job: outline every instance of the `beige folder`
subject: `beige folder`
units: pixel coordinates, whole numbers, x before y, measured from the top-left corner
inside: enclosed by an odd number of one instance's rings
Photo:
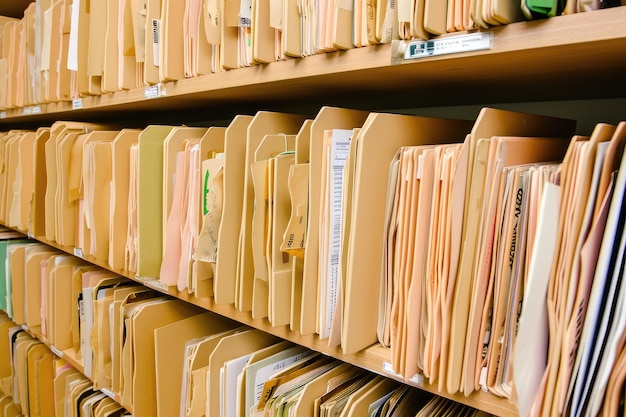
[[[25,252],[27,247],[31,247],[31,252],[49,250],[45,245],[35,244],[16,244],[8,246],[7,253],[7,257],[9,258],[11,287],[11,292],[10,294],[12,306],[12,318],[15,323],[19,325],[26,324],[25,317],[25,283],[26,279],[25,272]]]
[[[488,108],[483,108],[472,128],[470,140],[466,141],[467,152],[465,148],[460,160],[467,161],[468,170],[473,164],[475,143],[481,138],[490,138],[498,135],[523,136],[564,137],[570,136],[574,126],[574,122],[568,120],[544,117]],[[467,203],[470,199],[471,184],[474,182],[472,173],[468,171],[465,177],[465,187],[460,191],[465,193],[465,210],[463,230],[461,237],[460,258],[456,276],[453,305],[450,318],[467,318],[470,302],[470,287],[473,280],[466,278],[472,276],[472,270],[476,245],[476,238],[478,222],[478,213],[469,210],[471,206]],[[455,392],[459,390],[461,378],[464,341],[467,333],[467,319],[452,320],[450,332],[450,349],[448,353],[447,366],[448,371],[447,382],[447,388],[449,392]],[[461,171],[454,174],[461,175]]]
[[[240,62],[239,54],[241,53],[240,49],[239,40],[240,24],[239,20],[240,2],[235,0],[220,0],[219,6],[220,19],[219,17],[220,27],[220,70],[235,69],[240,67]]]
[[[33,167],[33,193],[30,207],[30,211],[28,232],[32,236],[45,236],[45,200],[47,184],[46,153],[45,154],[46,143],[50,138],[50,128],[41,128],[37,130],[34,146]]]
[[[311,125],[309,156],[309,188],[308,231],[319,230],[320,218],[321,178],[323,143],[324,131],[331,129],[350,129],[361,126],[369,113],[362,111],[328,107],[322,107]],[[300,330],[303,334],[311,334],[317,330],[316,316],[317,306],[319,247],[319,237],[317,233],[307,233],[305,246],[302,288],[302,304]]]
[[[268,63],[276,61],[275,38],[277,29],[271,26],[271,22],[270,18],[271,12],[270,8],[271,0],[256,0],[252,2],[252,19],[251,23],[252,39],[252,57],[255,62],[262,63]]]
[[[502,168],[536,162],[560,161],[567,150],[568,140],[531,138],[503,138],[497,137],[490,140],[495,150],[493,157],[478,157],[478,150],[472,175],[477,184],[482,180],[490,182],[490,193],[483,196],[484,207],[497,202],[498,189],[502,174]],[[474,368],[481,355],[483,340],[479,333],[479,326],[474,323],[482,317],[487,288],[486,289],[488,275],[484,276],[485,272],[481,269],[475,268],[477,276],[472,291],[468,321],[468,331],[466,339],[465,355],[463,363],[466,383],[464,387],[464,392],[470,392],[477,388],[478,374],[474,374]],[[488,178],[486,172],[482,172],[475,166],[479,164],[483,165],[488,161],[499,161]],[[481,249],[486,247],[486,240],[480,244]],[[481,251],[474,256],[480,256]],[[488,235],[483,239],[490,239]],[[486,252],[484,256],[490,256]],[[495,212],[491,215],[495,216]]]
[[[125,306],[126,328],[126,339],[123,350],[123,375],[124,385],[122,395],[122,405],[132,407],[134,415],[156,415],[157,411],[155,357],[154,331],[159,328],[199,313],[198,308],[177,300],[166,300],[156,299],[142,304],[134,311]]]
[[[157,278],[160,270],[163,248],[163,227],[162,222],[163,214],[163,148],[165,140],[174,127],[170,126],[149,126],[139,134],[139,170],[137,212],[138,252],[137,276]]]
[[[28,230],[28,222],[30,215],[31,203],[34,187],[34,168],[33,164],[34,158],[34,145],[37,135],[35,132],[30,132],[23,135],[20,142],[19,157],[20,158],[16,180],[14,184],[14,189],[20,193],[14,197],[13,202],[12,213],[14,214],[13,225],[20,230],[24,231]]]
[[[260,331],[254,329],[241,332],[222,338],[211,354],[209,360],[209,372],[207,378],[207,415],[219,415],[220,405],[219,397],[220,393],[220,368],[229,360],[247,355],[276,343],[279,341],[276,337]]]
[[[93,24],[97,25],[97,29],[90,30],[92,23],[92,12],[98,14],[99,11],[102,17],[104,2],[98,0],[89,3],[80,1],[79,6],[77,52],[77,64],[78,69],[76,77],[79,95],[84,96],[94,94],[101,94],[101,90],[102,76],[101,71],[95,75],[96,71],[90,70],[92,65],[97,68],[99,67],[93,63],[97,54],[102,54],[104,50],[103,39],[104,41],[105,19],[94,20]],[[100,58],[100,64],[99,68],[102,68],[102,58]],[[96,35],[102,35],[102,38],[96,38]],[[96,30],[103,30],[97,34]],[[98,43],[96,45],[96,39],[98,39]]]
[[[48,259],[47,271],[48,275],[48,311],[47,318],[49,322],[48,326],[48,341],[59,350],[69,349],[73,347],[73,339],[72,330],[70,326],[72,322],[72,312],[76,305],[73,301],[69,299],[72,292],[72,275],[74,267],[81,266],[84,262],[72,256],[53,256]]]
[[[299,58],[303,56],[302,40],[303,38],[302,24],[300,19],[299,4],[297,0],[286,0],[282,2],[283,6],[282,37],[282,48],[286,56],[295,57]]]
[[[106,4],[106,15],[104,37],[104,52],[102,60],[102,93],[111,93],[121,90],[121,79],[122,71],[120,71],[123,65],[120,46],[124,41],[123,34],[123,23],[120,19],[122,10],[119,9],[126,3],[115,0],[105,0]],[[120,32],[122,33],[122,37],[120,39]]]
[[[226,128],[218,127],[210,127],[200,141],[201,163],[201,197],[198,211],[199,215],[199,226],[197,247],[193,257],[195,265],[196,263],[195,273],[192,277],[192,286],[197,297],[213,296],[215,267],[219,227],[223,211],[223,184],[224,144]],[[198,273],[205,269],[203,274]]]
[[[109,218],[110,218],[108,263],[113,269],[118,270],[124,269],[125,263],[125,252],[128,222],[129,187],[130,165],[130,148],[132,144],[138,143],[139,130],[127,129],[123,129],[112,142],[111,167],[112,176],[111,183],[111,202]]]
[[[254,161],[251,167],[252,182],[254,190],[254,210],[251,222],[251,239],[254,274],[252,297],[252,318],[262,318],[268,315],[270,300],[270,262],[271,252],[267,249],[271,239],[271,217],[272,199],[270,195],[274,189],[272,169],[274,158],[283,152],[293,149],[295,139],[292,135],[289,141],[287,135],[267,135],[262,140],[254,153]]]
[[[261,111],[254,116],[247,130],[243,199],[243,208],[239,236],[238,267],[235,306],[241,311],[249,311],[252,306],[252,294],[254,275],[254,268],[251,253],[251,230],[252,216],[254,209],[254,199],[251,170],[251,166],[254,159],[254,153],[265,135],[272,134],[284,134],[289,135],[297,133],[305,116]]]
[[[446,33],[446,28],[448,1],[425,0],[424,11],[424,29],[429,33],[435,35],[440,35]]]
[[[184,63],[184,16],[185,8],[178,1],[172,0],[162,0],[161,18],[160,25],[160,51],[161,63],[159,69],[160,82],[181,80],[185,78]]]
[[[156,380],[156,395],[158,415],[166,416],[179,414],[181,402],[186,399],[181,398],[183,375],[183,369],[181,365],[185,359],[185,344],[194,339],[215,335],[227,331],[236,327],[236,323],[210,312],[205,312],[156,329],[154,333]]]
[[[382,114],[372,114],[367,119],[360,132],[353,192],[353,210],[348,251],[348,266],[346,282],[341,343],[344,353],[353,353],[366,347],[376,341],[376,326],[377,310],[370,307],[378,301],[378,281],[366,271],[380,271],[381,267],[383,225],[385,200],[381,196],[385,195],[387,172],[392,157],[400,146],[440,143],[450,141],[457,141],[465,135],[471,124],[465,121]],[[367,276],[373,280],[368,285]],[[390,140],[390,132],[394,132]]]
[[[22,132],[15,132],[15,134],[9,136],[4,145],[4,163],[6,167],[6,172],[3,177],[2,188],[2,195],[4,198],[1,203],[0,214],[0,220],[8,224],[9,215],[12,201],[15,196],[14,183],[16,175],[19,158],[19,153],[20,141],[24,133]]]
[[[67,65],[68,59],[71,19],[71,0],[63,0],[61,12],[61,18],[62,24],[60,28],[60,53],[58,57],[57,65],[59,69],[59,73],[57,83],[55,87],[56,91],[56,97],[58,97],[58,101],[67,101],[72,99],[71,77],[71,73]]]
[[[27,356],[28,366],[28,379],[29,405],[30,415],[34,417],[54,417],[54,409],[49,405],[54,403],[54,386],[53,361],[54,355],[47,346],[39,344],[30,349]]]
[[[24,257],[24,262],[25,286],[24,290],[25,304],[25,322],[33,334],[41,337],[42,311],[42,296],[48,294],[42,293],[42,278],[41,263],[56,253],[48,248],[43,249],[38,246],[29,246],[25,248]]]

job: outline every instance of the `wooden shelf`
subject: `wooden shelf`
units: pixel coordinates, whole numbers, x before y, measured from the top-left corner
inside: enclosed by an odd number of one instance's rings
[[[626,50],[626,6],[535,21],[517,23],[494,28],[493,49],[416,59],[397,65],[391,65],[392,48],[389,44],[317,55],[217,73],[205,76],[160,84],[162,96],[146,99],[146,89],[136,89],[82,99],[82,109],[73,110],[73,102],[52,103],[21,109],[10,109],[0,113],[0,128],[33,127],[52,123],[57,120],[120,121],[130,128],[133,124],[171,121],[215,120],[260,109],[313,110],[324,104],[365,108],[393,108],[505,102],[626,97],[626,83],[619,81],[626,70],[626,55],[615,52]]]
[[[113,269],[105,262],[99,261],[91,256],[80,256],[73,247],[64,246],[37,236],[36,240],[64,252],[78,257],[90,263],[130,279],[162,293],[169,295],[240,323],[276,336],[351,364],[435,394],[501,417],[518,417],[517,408],[507,399],[501,398],[489,393],[477,391],[468,396],[459,393],[453,394],[439,391],[437,385],[430,384],[419,375],[406,382],[401,375],[394,373],[389,363],[390,357],[390,351],[377,343],[355,354],[346,355],[337,347],[329,348],[327,340],[320,339],[317,335],[303,335],[296,331],[291,331],[288,326],[272,326],[267,319],[253,319],[250,312],[243,312],[238,310],[231,304],[216,304],[211,297],[198,298],[185,291],[178,291],[176,287],[168,287],[161,284],[157,281],[139,279],[130,271]]]

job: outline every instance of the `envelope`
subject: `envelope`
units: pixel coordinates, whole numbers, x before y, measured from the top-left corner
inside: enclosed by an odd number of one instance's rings
[[[178,321],[166,326],[156,329],[154,334],[155,346],[156,389],[157,409],[159,415],[174,415],[180,413],[181,403],[186,399],[181,397],[183,377],[183,369],[182,365],[185,359],[185,344],[194,339],[218,334],[227,331],[236,327],[236,323],[216,315],[210,312],[206,312]]]

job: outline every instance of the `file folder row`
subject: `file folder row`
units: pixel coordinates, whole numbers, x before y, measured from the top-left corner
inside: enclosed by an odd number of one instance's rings
[[[411,0],[370,2],[365,0],[332,1],[226,0],[187,0],[183,3],[172,0],[37,0],[30,4],[21,20],[6,19],[0,22],[0,109],[17,108],[131,89],[291,58],[390,42],[395,39],[428,38],[434,35],[505,24],[522,20],[597,9],[614,5],[619,2],[582,0],[556,1],[524,0],[522,4],[499,0]]]
[[[117,417],[130,416],[121,406],[101,392],[94,389],[91,381],[62,359],[56,356],[46,345],[29,334],[10,320],[5,314],[0,315],[1,387],[2,395],[0,402],[3,416],[24,416],[39,417],[72,416]]]
[[[6,278],[15,292],[20,290],[18,258],[23,254],[26,267],[34,262],[72,266],[71,286],[84,285],[78,296],[60,293],[59,288],[68,284],[61,265],[52,270],[47,288],[55,288],[55,298],[49,300],[59,310],[67,307],[75,313],[74,318],[62,320],[59,324],[72,323],[53,330],[54,323],[37,326],[31,318],[23,325],[40,339],[48,342],[65,357],[80,365],[83,375],[58,358],[40,340],[34,339],[5,315],[0,317],[0,332],[6,339],[3,349],[11,348],[13,361],[6,361],[1,377],[3,393],[12,396],[23,414],[33,416],[126,415],[126,409],[143,416],[235,416],[288,415],[301,416],[334,415],[347,416],[378,415],[391,416],[424,415],[435,410],[442,414],[451,412],[482,416],[488,415],[418,390],[256,330],[250,329],[175,299],[165,297],[145,287],[86,265],[79,259],[71,256],[37,251],[48,248],[45,244],[15,240],[4,242],[10,266]],[[31,276],[26,275],[23,282],[29,287],[23,298],[31,301],[35,299]],[[78,328],[81,334],[73,334],[73,340],[64,341],[63,334]],[[11,311],[16,322],[22,320],[15,302]],[[76,414],[68,408],[90,410],[92,414]],[[21,365],[19,360],[22,355],[29,354],[28,365]],[[53,402],[56,407],[43,410],[43,405]],[[30,377],[39,370],[39,377]]]
[[[420,372],[442,391],[469,393],[481,388],[503,397],[516,397],[520,410],[556,404],[563,409],[593,410],[604,395],[605,380],[623,346],[612,344],[611,357],[590,348],[619,342],[620,320],[603,319],[601,333],[595,320],[608,295],[619,297],[618,280],[590,293],[595,261],[589,263],[584,243],[595,215],[613,204],[616,220],[612,233],[620,233],[621,199],[605,197],[609,180],[621,161],[623,128],[600,124],[585,143],[576,136],[574,121],[485,108],[474,122],[323,107],[312,120],[300,115],[267,112],[235,117],[228,127],[196,128],[152,125],[142,130],[94,130],[108,127],[63,121],[34,132],[10,131],[2,138],[6,170],[0,173],[0,189],[5,199],[0,218],[14,227],[84,252],[120,270],[124,268],[201,298],[212,296],[216,303],[226,304],[304,335],[315,334],[350,355],[378,342],[388,347],[392,368],[407,380]],[[544,199],[557,184],[572,201],[562,198],[563,213],[545,221]],[[613,144],[611,160],[594,162],[596,136]],[[600,227],[598,240],[609,255],[616,240]],[[566,245],[552,257],[547,236]],[[605,270],[620,276],[614,257],[607,258]],[[602,184],[589,194],[593,168]],[[530,335],[549,324],[553,327],[542,339]],[[577,404],[571,392],[582,392],[586,399]],[[563,224],[549,236],[545,225],[558,225]],[[520,370],[533,371],[532,375],[518,376]]]

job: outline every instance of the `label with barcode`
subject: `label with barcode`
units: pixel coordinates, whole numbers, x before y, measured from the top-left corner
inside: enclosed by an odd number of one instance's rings
[[[23,115],[28,115],[32,114],[32,108],[30,107],[24,107],[23,110]]]
[[[144,96],[147,99],[155,98],[165,96],[165,88],[159,83],[145,88]]]
[[[80,248],[74,248],[74,256],[81,258],[85,257],[84,256],[83,250]]]
[[[32,114],[40,114],[42,111],[41,106],[33,106],[31,110],[32,110]]]
[[[159,49],[160,37],[160,20],[154,18],[151,23],[152,23],[152,31],[153,57],[154,55],[153,61],[153,65],[158,66],[160,65],[160,53]]]
[[[450,36],[424,41],[417,40],[408,42],[404,55],[405,60],[456,53],[491,49],[493,42],[493,32],[478,32],[478,33]]]
[[[83,102],[82,98],[77,98],[72,100],[72,106],[73,110],[76,110],[83,109]]]

